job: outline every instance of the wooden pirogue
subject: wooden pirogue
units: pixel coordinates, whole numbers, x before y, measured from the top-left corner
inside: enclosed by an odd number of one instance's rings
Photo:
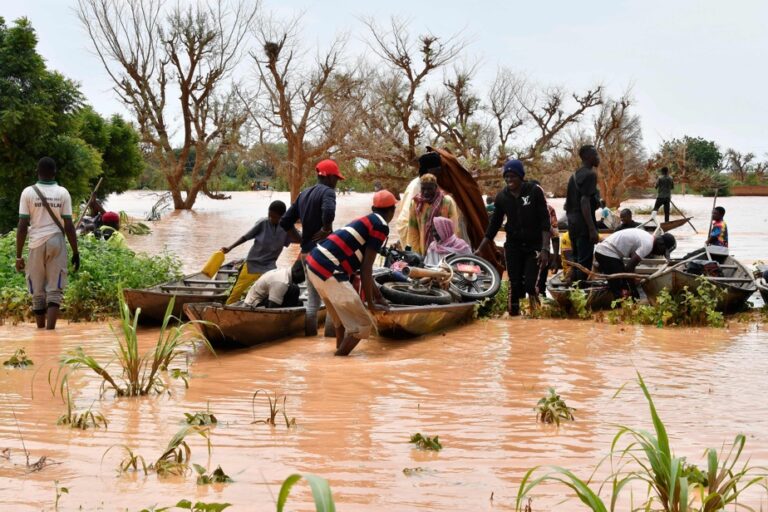
[[[383,337],[400,338],[413,337],[433,333],[458,324],[470,321],[473,317],[476,302],[465,302],[441,305],[407,306],[392,305],[386,310],[375,310],[371,313],[374,319],[378,334]]]
[[[696,290],[699,285],[699,278],[703,277],[706,281],[713,284],[723,292],[717,303],[717,309],[726,312],[731,312],[740,309],[757,289],[754,279],[749,271],[744,265],[728,254],[714,257],[719,260],[719,266],[722,276],[697,275],[689,271],[689,263],[695,260],[707,258],[703,248],[699,253],[678,262],[654,274],[641,284],[651,304],[655,302],[655,298],[665,289],[673,296],[681,294],[687,286],[689,290]]]
[[[171,298],[175,297],[173,313],[177,318],[181,318],[184,304],[200,302],[223,302],[227,299],[231,285],[229,278],[237,275],[239,262],[229,262],[222,266],[212,280],[200,272],[184,276],[180,279],[167,282],[143,289],[127,289],[123,290],[126,303],[134,314],[137,308],[141,308],[139,322],[143,324],[161,323]]]
[[[303,335],[305,324],[305,307],[270,308],[246,306],[241,301],[230,305],[213,302],[194,303],[186,303],[183,310],[189,319],[201,321],[195,325],[214,347],[225,348],[247,347],[292,336]],[[321,324],[325,317],[325,311],[323,307],[318,313],[318,320]]]

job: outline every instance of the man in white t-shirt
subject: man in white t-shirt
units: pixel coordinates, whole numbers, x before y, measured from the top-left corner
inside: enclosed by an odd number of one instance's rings
[[[289,307],[295,307],[300,306],[298,284],[305,280],[304,267],[298,259],[291,268],[279,268],[268,271],[261,275],[248,292],[244,301],[244,305],[270,308]]]
[[[55,329],[64,290],[67,283],[67,250],[64,236],[65,232],[73,251],[72,263],[76,272],[79,268],[80,262],[76,234],[72,219],[72,207],[69,192],[55,182],[56,172],[56,163],[51,157],[44,157],[38,163],[37,170],[38,180],[37,185],[26,187],[20,196],[19,217],[16,242],[16,269],[20,272],[26,270],[27,283],[33,300],[32,310],[35,315],[38,328]],[[29,234],[29,260],[27,265],[23,257],[23,249]]]
[[[676,242],[674,236],[668,233],[655,237],[643,229],[634,228],[617,231],[595,246],[595,259],[598,265],[600,273],[607,275],[634,271],[639,262],[650,255],[664,255],[668,260],[669,254],[676,248]],[[630,295],[632,288],[625,279],[609,279],[608,283],[615,299]],[[625,266],[624,259],[629,258],[629,262]]]

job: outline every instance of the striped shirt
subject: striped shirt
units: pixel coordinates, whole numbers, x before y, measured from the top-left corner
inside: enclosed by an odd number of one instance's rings
[[[358,218],[343,228],[336,231],[315,247],[307,256],[306,261],[309,268],[319,277],[326,280],[333,276],[340,281],[348,280],[356,272],[361,268],[364,252],[368,247],[378,251],[386,240],[389,233],[389,228],[385,220],[380,215],[373,213],[366,216]]]

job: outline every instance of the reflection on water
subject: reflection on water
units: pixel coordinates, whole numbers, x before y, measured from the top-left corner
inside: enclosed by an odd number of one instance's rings
[[[745,432],[752,463],[768,465],[768,403],[759,396],[768,385],[768,339],[761,326],[734,324],[728,329],[662,329],[596,324],[591,322],[517,319],[479,322],[409,342],[373,339],[363,343],[350,358],[333,358],[333,340],[296,338],[247,350],[210,355],[202,352],[189,355],[191,387],[173,381],[170,396],[99,400],[99,382],[84,370],[70,377],[76,405],[101,411],[111,421],[107,431],[81,431],[55,426],[65,404],[51,396],[46,376],[61,354],[81,344],[101,361],[112,360],[114,341],[106,324],[62,324],[54,333],[36,330],[32,325],[0,327],[0,355],[4,357],[23,345],[35,363],[35,370],[0,370],[0,387],[5,401],[0,412],[0,448],[11,447],[11,460],[0,459],[0,500],[3,510],[52,510],[55,479],[71,491],[61,499],[61,510],[136,510],[156,504],[168,506],[183,498],[234,503],[233,510],[271,510],[281,480],[293,472],[312,472],[330,479],[340,511],[407,510],[512,510],[518,485],[526,470],[538,464],[563,464],[585,478],[608,451],[617,424],[651,428],[645,401],[632,381],[637,368],[648,382],[678,454],[700,463],[704,448],[729,443],[737,432]],[[241,193],[231,202],[201,201],[199,211],[170,214],[154,225],[151,237],[132,237],[130,243],[137,249],[156,252],[165,246],[181,255],[188,271],[198,268],[216,248],[236,240],[279,194]],[[203,439],[190,439],[193,462],[214,468],[219,464],[236,482],[225,486],[197,486],[193,477],[164,479],[114,473],[121,453],[108,447],[125,444],[152,461],[183,424],[183,413],[204,410],[208,404],[221,423],[213,429],[210,459]],[[758,198],[729,198],[721,202],[728,209],[733,249],[747,259],[760,259],[758,243],[764,243],[766,226]],[[297,429],[252,424],[251,396],[259,388],[287,395],[288,416],[297,418]],[[533,407],[549,386],[554,386],[576,410],[576,422],[556,428],[536,424]],[[534,499],[534,510],[582,510],[575,502],[558,505],[564,490],[547,484]],[[352,195],[342,198],[338,225],[367,210],[369,195]],[[25,444],[34,461],[44,454],[59,464],[26,475],[22,446],[12,412],[16,413]],[[439,453],[421,453],[406,441],[415,432],[439,436],[445,448]],[[135,193],[112,200],[110,207],[142,215],[152,204]],[[312,511],[308,489],[299,485],[290,509]],[[708,210],[712,200],[692,198],[677,203],[693,213]],[[145,350],[156,339],[157,330],[147,328],[140,339]],[[752,213],[740,213],[735,201],[754,201]],[[698,238],[681,228],[681,242],[692,245]],[[257,419],[267,415],[266,401],[255,402]],[[403,468],[424,467],[426,472],[406,477]],[[244,256],[247,245],[235,251]],[[283,256],[287,263],[296,253]]]

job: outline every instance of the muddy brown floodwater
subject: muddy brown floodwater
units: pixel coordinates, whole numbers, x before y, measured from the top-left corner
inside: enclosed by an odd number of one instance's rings
[[[82,369],[70,377],[73,398],[80,410],[91,406],[109,419],[109,429],[81,431],[55,425],[65,406],[49,389],[48,374],[63,353],[82,345],[101,362],[112,360],[115,341],[107,324],[61,324],[55,332],[37,331],[32,325],[0,326],[0,353],[3,359],[22,346],[36,365],[28,370],[0,369],[0,448],[10,448],[10,458],[0,457],[0,510],[54,510],[55,480],[70,491],[60,498],[59,510],[137,510],[154,505],[169,506],[183,499],[233,503],[233,510],[272,510],[281,481],[293,472],[310,472],[329,479],[339,511],[410,510],[511,510],[520,480],[529,468],[543,464],[563,465],[585,478],[606,454],[619,424],[651,429],[647,407],[633,379],[637,368],[649,385],[678,455],[701,464],[704,449],[730,443],[737,432],[747,435],[746,452],[754,465],[768,465],[768,402],[762,397],[768,386],[768,337],[761,324],[732,324],[726,329],[661,329],[566,320],[484,320],[409,342],[373,338],[361,344],[349,359],[332,357],[333,340],[301,337],[215,356],[201,351],[189,354],[190,388],[173,380],[170,395],[117,400],[109,393],[99,400],[99,379]],[[236,193],[230,202],[201,201],[197,211],[168,214],[153,226],[153,235],[128,239],[133,248],[156,254],[165,247],[181,256],[188,271],[199,268],[213,250],[238,238],[265,209],[269,201],[286,194]],[[230,485],[196,486],[194,476],[166,478],[115,473],[121,452],[112,446],[127,445],[150,461],[156,459],[183,424],[184,413],[209,408],[220,421],[211,434],[212,449],[209,457],[203,438],[190,438],[192,461],[213,470],[219,464],[236,481]],[[768,239],[766,198],[727,198],[719,202],[727,208],[733,253],[748,262],[764,258]],[[251,397],[258,388],[286,395],[288,416],[296,418],[296,429],[252,424]],[[537,424],[532,407],[551,385],[576,409],[576,421],[557,428]],[[568,494],[562,486],[544,485],[534,492],[533,510],[585,510],[576,500],[560,503]],[[109,206],[143,216],[154,198],[135,192],[112,199]],[[367,210],[369,195],[342,196],[338,225]],[[706,230],[703,214],[711,208],[711,199],[688,197],[675,202],[695,215],[697,229]],[[420,452],[407,442],[410,434],[439,435],[445,449],[438,453]],[[291,510],[313,510],[307,485],[300,484],[289,502]],[[43,456],[55,463],[35,473],[26,473],[24,446],[33,462]],[[682,251],[701,240],[687,227],[678,229]],[[141,330],[141,345],[146,349],[157,338],[157,329]],[[766,507],[766,496],[754,492],[746,502]],[[256,402],[257,419],[267,416],[266,400]],[[424,469],[408,477],[402,469],[419,467]],[[296,251],[281,256],[281,263],[289,263]],[[616,398],[615,391],[629,381]]]

